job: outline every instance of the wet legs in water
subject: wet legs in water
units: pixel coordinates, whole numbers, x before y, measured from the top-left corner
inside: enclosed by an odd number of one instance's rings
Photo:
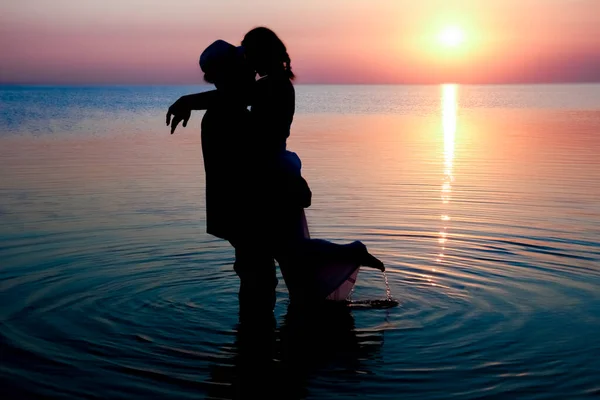
[[[275,289],[278,283],[273,255],[265,250],[265,246],[250,242],[244,243],[235,242],[235,257],[234,270],[240,279],[238,341],[239,351],[236,358],[236,377],[232,386],[233,391],[232,398],[276,398],[273,391],[267,390],[271,385],[274,368],[274,350],[275,318],[273,313],[276,297]]]
[[[240,317],[243,321],[245,315],[251,315],[255,317],[263,316],[268,319],[272,317],[276,296],[275,289],[277,285],[276,271],[273,257],[269,252],[265,251],[264,247],[253,243],[235,243],[235,259],[234,269],[240,280],[239,301]]]
[[[375,268],[384,272],[385,268],[382,262],[368,252],[367,248],[362,242],[358,241],[343,245],[319,239],[312,239],[304,238],[276,246],[277,250],[275,256],[282,268],[287,264],[288,276],[292,279],[287,282],[291,293],[292,289],[289,285],[293,282],[303,287],[302,291],[311,296],[320,296],[318,292],[314,287],[317,270],[341,263],[352,265],[356,268],[360,265]],[[254,320],[263,318],[272,319],[276,298],[275,288],[278,282],[276,276],[274,257],[265,245],[250,241],[233,243],[236,257],[234,268],[240,279],[239,302],[240,317],[241,321],[248,319]]]

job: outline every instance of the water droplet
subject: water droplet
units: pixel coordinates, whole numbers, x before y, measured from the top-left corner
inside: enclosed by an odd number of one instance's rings
[[[390,287],[389,284],[386,272],[384,270],[383,274],[385,282],[386,288],[386,297],[387,301],[388,301],[392,300]]]

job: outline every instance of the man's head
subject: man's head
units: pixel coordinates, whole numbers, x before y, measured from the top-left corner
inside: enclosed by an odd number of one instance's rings
[[[254,81],[255,74],[249,67],[245,60],[242,48],[234,46],[229,43],[222,40],[217,40],[205,49],[200,57],[199,63],[201,68],[204,73],[204,81],[214,84],[218,88],[224,88],[236,85],[245,84],[251,80]]]

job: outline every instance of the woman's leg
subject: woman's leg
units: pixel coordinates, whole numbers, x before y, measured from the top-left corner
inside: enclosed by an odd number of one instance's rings
[[[368,252],[366,246],[358,241],[343,245],[320,239],[310,239],[303,209],[295,214],[290,213],[287,220],[280,230],[288,234],[280,236],[286,240],[280,242],[277,248],[276,257],[289,290],[291,301],[312,302],[324,300],[339,288],[349,279],[354,279],[358,268],[362,265],[384,270],[383,263]],[[353,287],[353,282],[348,287]]]
[[[355,263],[361,266],[366,266],[384,271],[385,267],[381,261],[369,253],[365,245],[361,241],[356,241],[346,244],[337,244],[326,240],[318,239],[307,239],[302,245],[307,258],[311,260],[318,265],[324,265],[332,263]]]

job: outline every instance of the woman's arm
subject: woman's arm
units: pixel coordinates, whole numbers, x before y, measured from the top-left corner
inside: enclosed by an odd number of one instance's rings
[[[182,96],[174,103],[170,106],[166,115],[166,125],[171,127],[171,134],[173,134],[179,123],[183,121],[183,127],[186,127],[192,110],[205,110],[218,101],[218,94],[217,90],[212,90],[210,91]]]

